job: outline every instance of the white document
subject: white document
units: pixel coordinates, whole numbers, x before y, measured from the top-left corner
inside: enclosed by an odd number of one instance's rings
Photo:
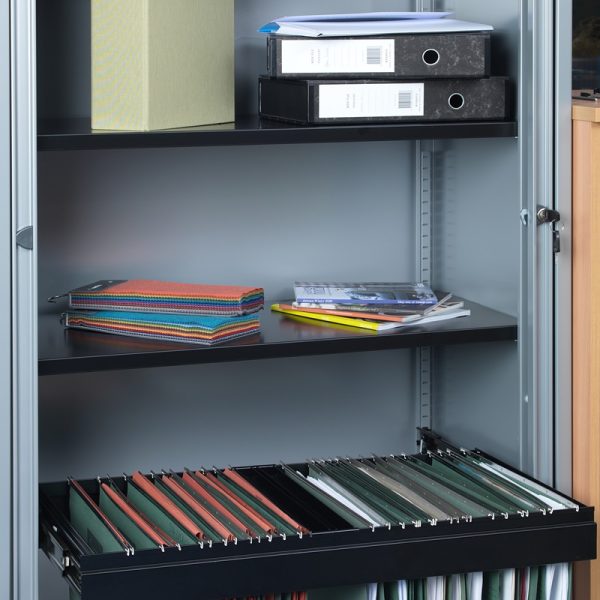
[[[456,574],[449,577],[448,585],[449,587],[449,598],[452,600],[466,600],[461,583],[462,583],[462,579],[466,576],[463,574]],[[510,600],[514,600],[512,597]]]
[[[548,600],[569,600],[569,584],[570,566],[566,563],[556,564],[555,567],[554,576]]]
[[[529,594],[530,580],[530,569],[528,568],[524,568],[521,574],[522,582],[522,586],[526,591],[526,597],[528,598]]]
[[[282,74],[306,73],[310,74],[315,73],[394,73],[395,67],[395,41],[391,39],[371,39],[335,40],[282,40],[281,47]]]
[[[500,475],[506,479],[511,480],[518,485],[528,491],[528,486],[539,490],[539,493],[529,491],[553,508],[559,509],[570,508],[576,508],[579,506],[561,495],[550,490],[547,490],[541,486],[530,480],[511,470],[496,464],[490,465],[484,463],[480,463],[483,467]]]
[[[383,117],[401,117],[424,116],[424,83],[391,83],[359,84],[319,84],[319,118],[360,118]]]
[[[402,581],[398,581],[398,596],[399,600],[408,600],[408,582],[405,580],[400,580]]]
[[[448,33],[459,32],[492,31],[494,27],[486,24],[474,23],[453,19],[443,18],[439,19],[414,19],[374,21],[320,22],[275,22],[266,25],[258,31],[284,36],[319,37],[354,36],[401,34]]]
[[[318,479],[310,477],[306,477],[307,480],[320,489],[335,499],[374,526],[379,526],[384,525],[384,523],[375,521],[365,512],[355,504],[322,481]]]
[[[378,583],[372,583],[372,584],[368,584],[368,600],[377,600]]]
[[[516,573],[514,569],[507,569],[501,572],[500,586],[501,594],[501,600],[514,600],[515,596],[516,577]]]
[[[440,576],[438,577],[429,577],[426,582],[427,600],[445,600],[445,577]]]
[[[436,19],[446,17],[452,14],[451,12],[419,12],[409,11],[407,12],[377,12],[357,13],[335,14],[309,15],[286,16],[277,18],[272,22],[279,23],[304,22],[323,22],[328,21],[345,22],[349,21],[388,20],[423,19]]]
[[[552,564],[547,565],[543,568],[544,586],[545,594],[543,600],[549,600],[552,596],[552,590],[554,582],[556,570],[556,565]]]
[[[467,596],[468,600],[482,600],[483,582],[483,572],[475,572],[467,574]]]

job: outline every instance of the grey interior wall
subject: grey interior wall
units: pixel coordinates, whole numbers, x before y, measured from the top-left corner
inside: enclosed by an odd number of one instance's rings
[[[294,279],[339,279],[384,280],[392,278],[412,279],[414,267],[414,160],[411,143],[297,145],[269,147],[173,149],[101,152],[41,153],[39,163],[39,287],[41,307],[46,308],[45,298],[102,278],[169,278],[174,280],[257,285],[265,287],[268,301],[290,298]]]
[[[70,476],[88,478],[107,473],[114,475],[139,469],[143,471],[235,465],[267,464],[283,460],[293,462],[313,458],[416,450],[415,419],[411,374],[412,358],[409,350],[306,358],[291,358],[198,366],[46,377],[41,380],[40,423],[40,476],[43,481],[58,481]]]
[[[438,287],[455,291],[468,298],[509,314],[517,315],[519,294],[520,250],[520,226],[519,143],[513,139],[491,140],[456,140],[438,144],[435,158],[434,217],[434,279]]]
[[[494,140],[452,140],[437,143],[435,160],[434,277],[437,286],[510,314],[517,316],[520,290],[520,140],[498,139]],[[434,396],[433,425],[446,436],[468,446],[479,446],[515,465],[519,464],[520,415],[519,384],[519,348],[517,343],[441,348],[436,355],[436,392]],[[516,112],[519,74],[519,2],[483,3],[476,0],[447,0],[436,7],[455,11],[458,17],[494,25],[492,52],[492,73],[510,77],[514,87]]]
[[[519,356],[516,342],[481,344],[439,349],[435,356],[436,380],[434,391],[433,428],[451,440],[467,448],[480,448],[513,465],[518,466],[521,435],[519,413],[519,385],[518,370],[515,365]]]

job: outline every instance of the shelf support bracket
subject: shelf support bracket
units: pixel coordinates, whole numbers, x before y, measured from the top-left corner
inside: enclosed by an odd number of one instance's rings
[[[416,145],[417,175],[417,188],[415,212],[416,216],[417,246],[416,251],[417,261],[417,280],[428,284],[432,283],[432,207],[433,173],[432,169],[433,155],[433,142],[424,142],[418,141]],[[433,355],[431,347],[419,347],[416,352],[416,364],[417,419],[417,427],[426,427],[431,428],[432,359]]]

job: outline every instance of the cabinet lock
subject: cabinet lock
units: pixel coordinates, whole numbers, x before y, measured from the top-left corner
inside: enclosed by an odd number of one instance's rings
[[[558,254],[560,251],[560,233],[555,224],[559,222],[561,217],[560,212],[543,206],[538,206],[536,216],[537,225],[540,225],[548,223],[552,225],[552,241],[553,253]]]

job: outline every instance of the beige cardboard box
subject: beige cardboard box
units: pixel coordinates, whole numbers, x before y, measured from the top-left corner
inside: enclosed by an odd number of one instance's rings
[[[92,129],[103,129],[145,131],[229,122],[234,120],[234,0],[92,0]]]

